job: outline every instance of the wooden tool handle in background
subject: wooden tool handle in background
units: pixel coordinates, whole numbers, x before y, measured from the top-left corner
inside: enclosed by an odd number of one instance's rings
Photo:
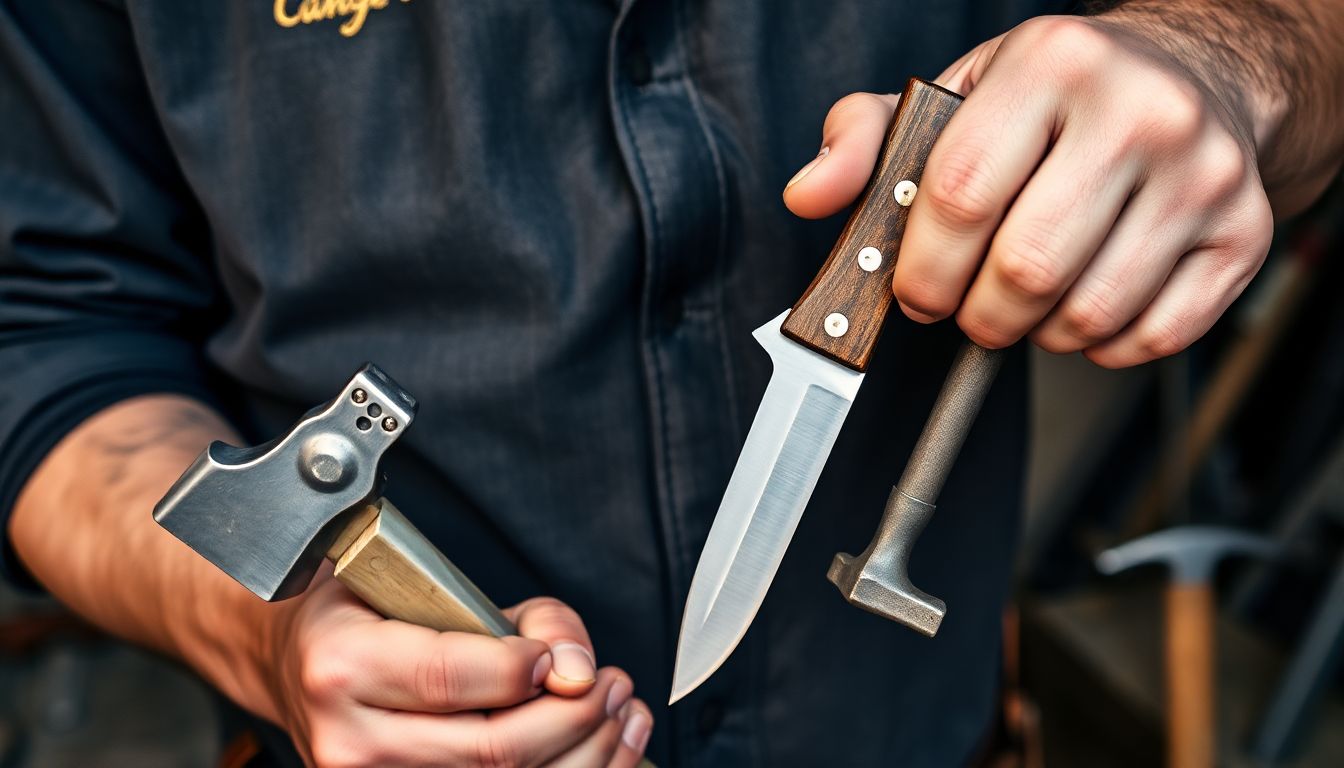
[[[1167,588],[1165,602],[1165,672],[1167,683],[1168,733],[1168,767],[1173,768],[1213,768],[1215,755],[1214,614],[1213,592],[1210,584],[1176,583]]]
[[[921,79],[910,80],[887,135],[875,171],[824,266],[782,324],[782,333],[807,347],[855,370],[865,371],[892,301],[891,276],[910,205],[916,193],[930,149],[963,97]]]

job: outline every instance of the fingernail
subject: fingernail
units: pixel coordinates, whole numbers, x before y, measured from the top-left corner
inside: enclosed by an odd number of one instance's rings
[[[621,738],[623,743],[632,750],[641,753],[645,750],[651,733],[652,721],[642,710],[635,710],[629,717],[623,728]]]
[[[595,661],[586,648],[575,643],[567,642],[552,646],[551,653],[554,672],[560,677],[573,682],[591,682],[595,680],[596,670]]]
[[[552,666],[552,659],[550,653],[546,653],[539,657],[534,667],[532,684],[534,688],[541,687]]]
[[[824,146],[815,158],[807,164],[794,175],[786,185],[786,190],[800,181],[823,160],[824,160],[829,153],[829,146]]]
[[[614,717],[632,696],[633,690],[633,684],[628,678],[620,677],[613,684],[609,692],[606,702],[606,711],[609,717]]]

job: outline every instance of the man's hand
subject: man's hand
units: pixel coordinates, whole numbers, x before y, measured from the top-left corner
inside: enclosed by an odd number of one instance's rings
[[[634,697],[631,678],[616,668],[596,669],[589,636],[574,612],[556,600],[538,597],[506,611],[522,636],[502,639],[459,633],[442,633],[377,616],[330,576],[329,565],[302,596],[275,604],[260,600],[152,522],[152,506],[212,439],[240,442],[223,421],[202,404],[180,397],[162,395],[137,398],[109,407],[77,427],[51,451],[27,483],[10,518],[10,537],[27,568],[50,592],[86,618],[114,634],[179,657],[246,710],[286,727],[310,765],[634,766],[639,760],[653,724],[649,708]]]
[[[1041,17],[981,45],[947,69],[938,82],[968,96],[934,147],[913,204],[893,277],[893,293],[907,316],[922,323],[953,316],[971,339],[987,347],[1004,347],[1027,335],[1049,352],[1079,352],[1105,367],[1129,366],[1178,352],[1203,335],[1246,286],[1266,257],[1275,214],[1295,213],[1319,193],[1339,167],[1341,104],[1337,93],[1306,104],[1292,95],[1305,86],[1285,80],[1307,76],[1291,46],[1309,46],[1318,33],[1285,34],[1304,22],[1270,3],[1191,2],[1133,3],[1095,18]],[[856,93],[836,103],[825,123],[823,153],[793,178],[783,195],[790,209],[804,217],[828,216],[854,200],[869,176],[898,97]],[[1321,88],[1337,92],[1342,44],[1319,55]],[[1317,0],[1311,4],[1343,17],[1339,0]]]
[[[506,611],[522,636],[497,638],[455,632],[441,633],[377,616],[334,580],[326,567],[316,583],[297,601],[287,630],[280,632],[279,669],[285,724],[308,762],[315,765],[635,766],[641,756],[653,721],[647,705],[631,696],[634,687],[628,675],[614,668],[597,669],[587,632],[576,613],[555,599],[535,598]]]

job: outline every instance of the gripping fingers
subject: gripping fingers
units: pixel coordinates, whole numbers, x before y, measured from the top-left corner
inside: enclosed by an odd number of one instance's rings
[[[1136,163],[1096,161],[1085,143],[1061,138],[1016,200],[994,237],[985,261],[968,292],[957,316],[962,329],[977,343],[993,349],[1012,344],[1038,324],[1052,308],[1106,239],[1132,190],[1137,174]]]
[[[421,712],[444,713],[511,706],[536,696],[552,666],[551,657],[546,643],[518,637],[497,638],[458,632],[441,633],[400,622],[387,621],[371,626],[368,632],[347,634],[342,647],[324,655],[314,655],[303,677],[312,692],[335,688],[362,704],[389,709]]]
[[[616,711],[614,716],[580,743],[548,764],[548,768],[588,768],[592,766],[607,766],[611,768],[632,768],[640,763],[651,731],[652,717],[646,704],[638,699],[632,699]]]

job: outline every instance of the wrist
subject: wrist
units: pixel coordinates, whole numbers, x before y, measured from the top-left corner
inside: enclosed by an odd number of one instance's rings
[[[1268,0],[1238,3],[1203,0],[1128,0],[1093,18],[1129,32],[1188,73],[1208,93],[1253,150],[1263,186],[1278,218],[1298,212],[1318,196],[1339,168],[1340,156],[1344,151],[1344,97],[1331,85],[1344,76],[1344,48],[1332,34],[1344,21],[1344,4],[1322,0]]]

